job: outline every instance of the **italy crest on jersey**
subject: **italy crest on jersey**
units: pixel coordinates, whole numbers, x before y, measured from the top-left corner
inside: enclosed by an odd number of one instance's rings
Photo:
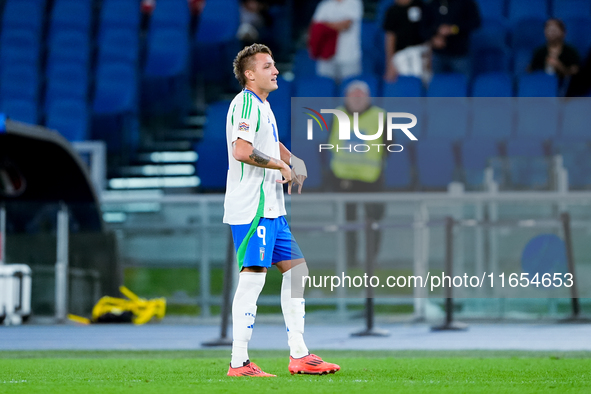
[[[260,260],[263,261],[264,259],[265,253],[265,249],[264,247],[260,247]]]

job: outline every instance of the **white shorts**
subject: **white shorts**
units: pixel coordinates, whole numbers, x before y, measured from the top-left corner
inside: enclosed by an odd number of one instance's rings
[[[361,74],[362,68],[360,59],[356,61],[345,61],[347,62],[338,61],[333,58],[329,60],[317,60],[317,75],[331,78],[338,82],[339,82],[349,77]]]

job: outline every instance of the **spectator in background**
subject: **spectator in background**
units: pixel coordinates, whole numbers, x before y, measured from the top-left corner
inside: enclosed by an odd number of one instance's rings
[[[363,5],[361,0],[323,0],[317,7],[312,19],[312,23],[323,23],[338,32],[335,55],[329,60],[317,60],[317,75],[329,77],[339,82],[348,77],[360,74],[362,70],[361,61],[361,21],[363,14]]]
[[[414,76],[425,79],[427,76],[425,72],[429,47],[425,45],[425,41],[421,33],[421,21],[423,17],[422,4],[420,0],[395,0],[394,4],[388,8],[384,21],[383,28],[385,32],[385,43],[386,63],[384,79],[389,82],[395,81],[398,75],[407,75]]]
[[[481,20],[478,8],[474,0],[425,0],[424,5],[424,14],[422,28],[424,38],[428,39],[433,50],[432,63],[432,73],[458,72],[470,76],[471,72],[471,65],[469,51],[471,33],[480,26]]]
[[[386,126],[382,124],[382,139],[373,141],[369,151],[358,152],[354,149],[348,150],[357,144],[365,144],[369,142],[359,139],[352,129],[351,138],[348,142],[339,140],[339,127],[337,122],[333,122],[329,139],[329,143],[335,146],[340,146],[338,150],[332,151],[328,184],[331,191],[340,192],[378,192],[383,191],[384,180],[383,173],[385,164],[386,152],[385,145],[380,148],[377,144],[385,144]],[[353,128],[354,123],[354,112],[358,113],[358,131],[365,135],[376,134],[380,127],[379,114],[383,114],[382,122],[386,122],[386,114],[382,108],[372,105],[369,86],[363,81],[355,80],[348,84],[346,88],[345,106],[338,109],[346,113]],[[356,265],[357,245],[357,235],[355,231],[348,231],[347,236],[347,262],[351,266]],[[366,218],[377,222],[383,218],[385,208],[383,203],[364,203]],[[357,204],[349,202],[346,206],[346,220],[350,222],[358,220]],[[373,250],[377,252],[380,241],[380,231],[374,231],[374,238]],[[349,144],[349,148],[345,145]]]
[[[544,31],[545,37],[547,41],[545,45],[541,46],[534,51],[529,68],[530,71],[544,71],[548,74],[557,76],[559,80],[559,90],[563,93],[571,77],[579,72],[580,57],[576,49],[565,42],[566,30],[564,23],[561,20],[552,18],[546,21]]]
[[[570,97],[583,97],[591,95],[591,49],[588,53],[585,61],[582,65],[578,73],[573,76],[570,82],[568,89],[567,96]]]
[[[241,0],[240,5],[240,25],[237,34],[237,38],[241,41],[243,45],[248,46],[256,42],[263,42],[268,43],[267,34],[268,36],[268,29],[273,21],[268,13],[267,5],[258,0]]]

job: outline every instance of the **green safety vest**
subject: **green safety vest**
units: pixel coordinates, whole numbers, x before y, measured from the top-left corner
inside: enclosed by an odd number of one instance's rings
[[[344,107],[337,108],[348,115],[351,127],[351,139],[347,141],[342,141],[338,139],[339,130],[337,122],[333,122],[329,143],[333,145],[332,156],[330,164],[333,173],[338,179],[355,180],[370,183],[376,182],[381,173],[383,160],[386,150],[385,146],[378,147],[371,144],[383,144],[386,130],[384,125],[382,137],[380,139],[364,141],[357,138],[353,130],[353,115],[349,113]],[[358,116],[358,126],[360,133],[367,135],[375,134],[378,130],[379,126],[379,112],[384,113],[383,118],[385,123],[386,115],[384,110],[375,106],[373,106]],[[354,145],[364,144],[371,148],[366,152],[358,152],[354,150]],[[358,150],[364,150],[368,148],[358,147]],[[351,151],[345,148],[351,145]]]

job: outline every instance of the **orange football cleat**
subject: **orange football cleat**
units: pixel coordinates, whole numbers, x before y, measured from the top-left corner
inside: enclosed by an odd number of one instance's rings
[[[265,377],[276,377],[276,375],[266,373],[259,368],[254,362],[247,361],[244,366],[240,367],[234,368],[230,366],[228,371],[227,376],[236,377],[242,376]]]
[[[301,358],[294,358],[290,356],[290,361],[288,369],[291,374],[316,374],[321,375],[330,373],[334,373],[340,370],[340,366],[336,364],[330,363],[325,362],[319,357],[313,354],[310,354]]]

